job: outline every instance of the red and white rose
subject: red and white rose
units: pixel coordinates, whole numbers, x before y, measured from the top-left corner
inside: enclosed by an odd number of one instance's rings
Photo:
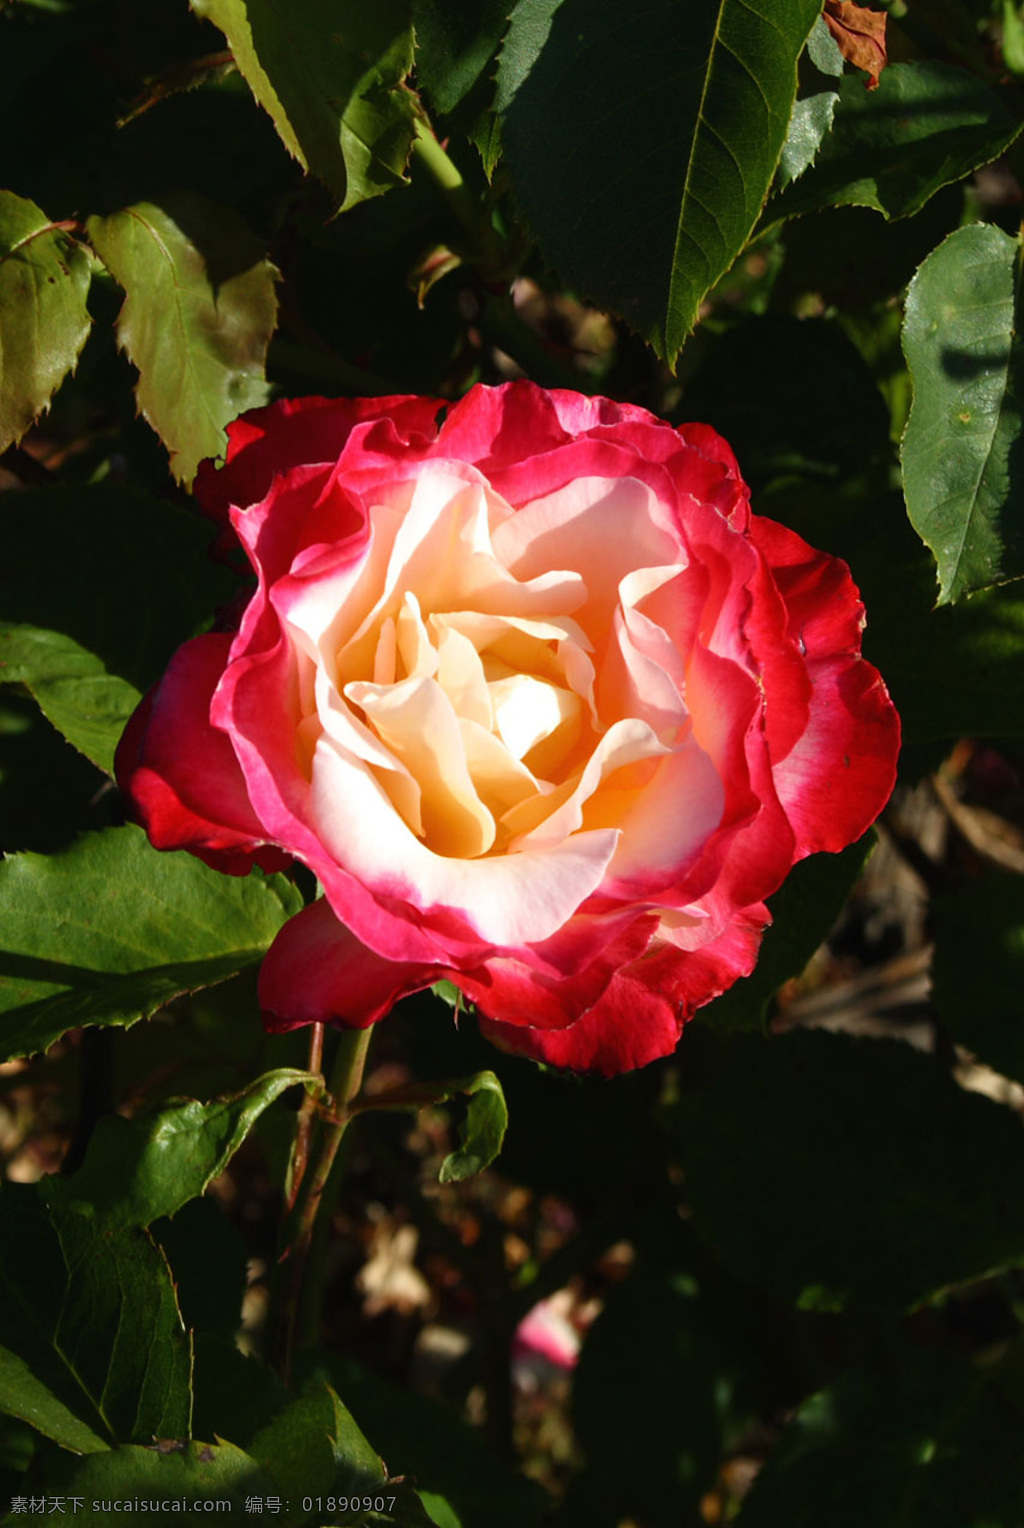
[[[614,1074],[671,1052],[689,1015],[752,969],[768,915],[764,903],[796,861],[815,850],[839,850],[863,832],[883,806],[893,785],[899,722],[878,673],[859,655],[863,608],[846,566],[751,509],[730,448],[707,426],[670,427],[640,408],[519,383],[473,390],[455,406],[415,397],[284,402],[245,416],[232,426],[226,466],[203,465],[195,492],[239,539],[259,581],[235,632],[205,634],[184,645],[131,721],[118,753],[118,777],[157,848],[185,848],[232,874],[299,860],[316,873],[324,894],[281,929],[262,966],[261,1001],[274,1028],[322,1021],[365,1027],[404,995],[447,977],[475,1004],[499,1044],[560,1065]]]

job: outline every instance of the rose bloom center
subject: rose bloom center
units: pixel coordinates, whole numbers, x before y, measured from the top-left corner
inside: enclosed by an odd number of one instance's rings
[[[329,758],[336,745],[355,754],[409,830],[435,855],[464,860],[550,846],[581,829],[621,827],[636,796],[691,730],[681,690],[658,662],[659,684],[650,684],[652,657],[641,649],[670,645],[664,631],[643,613],[658,589],[682,571],[678,538],[658,523],[660,507],[646,486],[634,479],[581,479],[517,511],[476,474],[440,463],[408,483],[398,483],[369,508],[371,544],[362,566],[333,611],[325,611],[323,582],[289,606],[286,617],[299,657],[300,723],[297,733],[298,763],[329,811]],[[710,763],[700,824],[703,831],[715,825],[722,797]],[[669,667],[682,667],[675,649]]]

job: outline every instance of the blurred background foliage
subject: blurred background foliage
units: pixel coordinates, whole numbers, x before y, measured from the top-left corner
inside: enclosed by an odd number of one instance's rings
[[[889,51],[874,88],[843,54],[860,6],[821,0],[655,0],[639,14],[604,0],[148,0],[10,0],[0,8],[0,665],[0,1151],[0,1501],[212,1491],[290,1502],[288,1521],[628,1528],[710,1524],[1017,1528],[1024,1519],[1024,783],[1024,370],[1019,337],[1024,25],[1016,0],[892,0],[871,12]],[[842,855],[805,862],[778,893],[758,970],[693,1021],[675,1058],[613,1082],[571,1079],[495,1053],[436,995],[409,999],[375,1037],[368,1088],[379,1092],[494,1068],[509,1104],[509,1129],[497,1164],[464,1184],[436,1182],[466,1103],[357,1122],[315,1257],[314,1320],[290,1391],[266,1361],[281,1192],[306,1055],[303,1036],[267,1038],[256,1021],[255,972],[263,950],[308,889],[283,876],[229,881],[186,857],[155,854],[125,821],[109,767],[122,724],[175,647],[237,598],[241,575],[213,559],[187,487],[240,409],[289,393],[458,395],[519,375],[714,424],[734,447],[761,511],[849,562],[869,612],[864,651],[884,674],[905,726],[899,786],[876,831]],[[339,1514],[326,1500],[384,1493],[388,1505]],[[154,1145],[173,1127],[185,1155],[170,1162]]]

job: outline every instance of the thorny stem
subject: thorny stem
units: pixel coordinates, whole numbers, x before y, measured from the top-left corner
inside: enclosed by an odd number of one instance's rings
[[[302,1179],[293,1186],[294,1199],[286,1219],[281,1274],[283,1281],[276,1336],[276,1359],[282,1379],[289,1384],[303,1290],[307,1283],[309,1256],[317,1223],[317,1215],[351,1114],[349,1108],[360,1089],[372,1028],[341,1031],[329,1086],[330,1119],[311,1119]],[[297,1133],[305,1128],[302,1107]]]

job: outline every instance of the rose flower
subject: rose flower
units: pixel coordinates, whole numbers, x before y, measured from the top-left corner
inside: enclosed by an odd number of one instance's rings
[[[239,539],[258,579],[236,632],[203,634],[184,645],[130,722],[117,755],[118,778],[155,847],[187,849],[230,874],[300,861],[316,873],[324,894],[282,928],[262,965],[259,996],[271,1028],[318,1022],[365,1027],[399,998],[446,977],[473,1002],[499,1045],[555,1064],[612,1075],[672,1052],[691,1013],[753,969],[771,895],[800,857],[847,846],[875,819],[893,787],[899,723],[879,674],[859,655],[864,611],[846,566],[751,509],[730,448],[707,426],[671,427],[640,408],[519,383],[475,388],[455,406],[417,397],[283,402],[244,416],[231,427],[226,466],[200,469],[196,496]]]

